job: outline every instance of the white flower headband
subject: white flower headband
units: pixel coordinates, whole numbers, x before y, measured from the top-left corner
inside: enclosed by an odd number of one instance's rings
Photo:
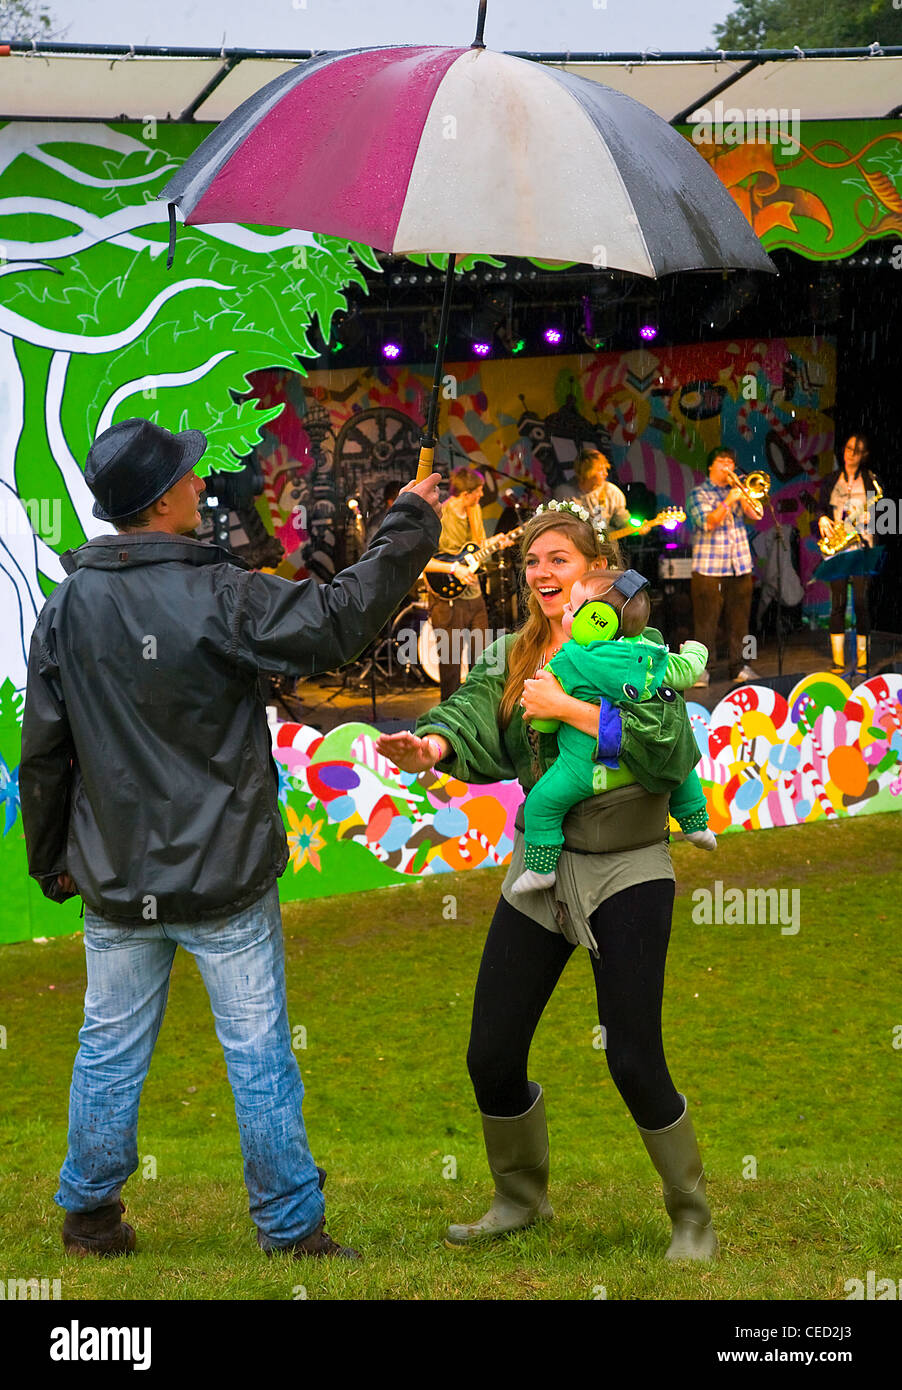
[[[538,516],[548,512],[567,512],[590,524],[601,542],[606,539],[606,528],[593,519],[588,510],[573,500],[567,499],[565,500],[552,500],[539,506],[534,515]]]

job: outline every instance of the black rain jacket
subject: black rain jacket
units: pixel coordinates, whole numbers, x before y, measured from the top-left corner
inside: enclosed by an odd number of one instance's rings
[[[415,493],[400,496],[360,561],[327,585],[260,574],[220,547],[160,532],[96,537],[61,557],[67,576],[47,601],[31,635],[19,785],[29,871],[48,898],[61,903],[70,897],[56,877],[67,871],[90,909],[123,924],[203,920],[240,911],[263,894],[286,868],[289,847],[278,804],[278,781],[258,672],[303,676],[334,669],[353,660],[379,632],[437,549],[441,524],[432,509]]]

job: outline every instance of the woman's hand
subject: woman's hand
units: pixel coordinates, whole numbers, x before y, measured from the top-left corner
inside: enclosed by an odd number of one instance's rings
[[[524,682],[524,692],[521,702],[524,718],[557,719],[594,737],[598,734],[599,707],[596,703],[580,700],[565,693],[549,670],[538,671],[535,678]]]
[[[566,720],[569,699],[551,671],[539,670],[534,679],[527,679],[524,683],[523,695],[520,702],[524,718],[528,720],[536,718]]]
[[[77,894],[78,890],[72,878],[68,873],[58,874],[58,882],[65,892],[72,894]]]
[[[391,761],[402,771],[413,774],[429,770],[441,759],[437,756],[438,746],[445,742],[434,735],[423,740],[407,730],[394,734],[381,735],[375,744],[377,752]]]
[[[826,516],[821,516],[818,523],[820,533],[822,537],[827,536],[832,525],[831,519]]]

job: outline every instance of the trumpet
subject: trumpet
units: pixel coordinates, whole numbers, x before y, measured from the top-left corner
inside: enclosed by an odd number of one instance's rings
[[[758,512],[759,518],[763,517],[764,509],[761,500],[769,495],[770,481],[768,474],[762,471],[754,471],[741,477],[732,469],[727,472],[727,480],[730,486],[738,488],[746,500]]]

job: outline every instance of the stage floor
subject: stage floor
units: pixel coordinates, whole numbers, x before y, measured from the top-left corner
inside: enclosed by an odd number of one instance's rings
[[[272,696],[266,703],[275,707],[278,719],[309,724],[324,733],[339,725],[352,722],[368,723],[388,732],[412,727],[417,717],[439,703],[439,686],[425,677],[395,673],[390,681],[378,677],[374,691],[370,677],[360,664],[341,673],[298,681],[294,695]],[[828,670],[831,664],[828,633],[804,630],[791,634],[784,642],[781,689],[786,694],[801,677],[820,670]],[[891,670],[902,670],[902,634],[874,633],[871,638],[870,676]],[[738,683],[726,679],[726,664],[722,660],[713,667],[710,685],[687,692],[687,697],[710,710]],[[759,656],[750,664],[764,683],[771,684],[779,677],[776,639],[771,639],[767,646],[759,644]],[[847,662],[854,647],[854,639],[847,635]],[[846,676],[854,687],[858,678]]]

